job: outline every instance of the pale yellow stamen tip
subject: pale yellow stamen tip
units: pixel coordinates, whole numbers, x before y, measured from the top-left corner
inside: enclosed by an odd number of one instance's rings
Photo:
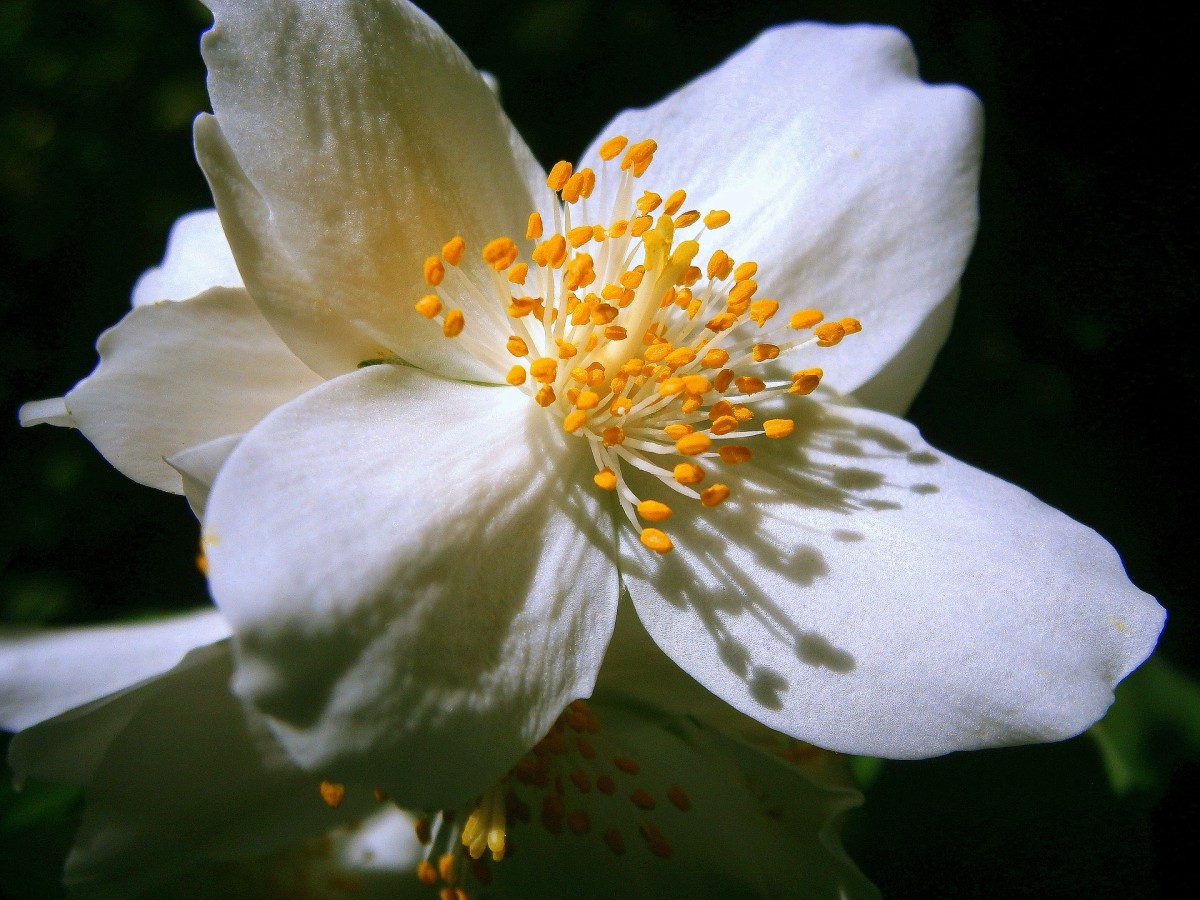
[[[770,419],[763,422],[763,430],[768,438],[777,439],[785,437],[791,434],[794,429],[794,421],[790,419]]]
[[[648,521],[655,522],[664,521],[672,515],[672,511],[667,505],[655,500],[643,500],[637,506],[637,514]]]
[[[812,327],[823,321],[824,315],[821,311],[814,309],[808,309],[795,312],[790,316],[788,324],[790,328],[798,330]]]
[[[465,240],[460,236],[455,236],[443,245],[442,251],[442,255],[445,261],[451,265],[458,265],[465,250]]]
[[[555,163],[547,177],[546,184],[550,189],[556,192],[562,190],[571,176],[573,171],[573,167],[571,163],[564,160]]]
[[[443,324],[443,333],[448,338],[452,338],[458,336],[463,330],[465,326],[465,319],[461,310],[457,309],[452,309],[446,313]]]
[[[702,453],[710,449],[712,442],[710,437],[704,433],[696,432],[684,436],[678,439],[675,444],[676,450],[679,454],[691,456]]]
[[[729,212],[724,210],[713,210],[704,216],[704,221],[707,228],[712,229],[720,228],[729,222],[731,217]]]
[[[346,790],[343,784],[326,781],[321,781],[319,788],[320,796],[327,806],[335,809],[340,806],[345,796]]]
[[[506,375],[506,380],[510,385],[519,386],[525,383],[527,375],[525,369],[521,366],[515,365],[511,367]]]
[[[611,160],[621,153],[628,144],[628,137],[618,135],[605,141],[601,146],[599,150],[599,155],[603,160],[607,161]]]
[[[432,294],[421,298],[415,305],[415,308],[423,317],[431,319],[441,312],[442,304],[437,296]]]
[[[567,415],[563,421],[563,429],[569,433],[573,433],[583,426],[587,421],[587,413],[577,409]]]
[[[725,484],[714,484],[701,491],[700,495],[702,504],[707,507],[714,507],[725,501],[730,496],[730,490]]]
[[[526,240],[535,240],[541,237],[543,233],[543,224],[542,219],[539,213],[535,211],[530,213],[527,224],[526,235]]]
[[[423,274],[425,282],[431,286],[437,286],[444,280],[445,270],[441,260],[436,256],[430,256],[425,261],[423,268]]]
[[[688,375],[683,377],[684,387],[688,394],[697,395],[703,395],[712,389],[712,385],[707,377],[700,375]]]
[[[669,537],[663,532],[656,528],[648,527],[641,530],[640,539],[643,544],[650,549],[663,555],[673,549],[673,545]]]
[[[810,368],[795,372],[792,376],[792,385],[787,392],[802,395],[811,394],[818,386],[823,376],[823,370],[819,368]]]
[[[611,468],[605,467],[596,473],[593,477],[594,483],[603,490],[610,491],[614,490],[617,485],[617,479],[615,473]]]

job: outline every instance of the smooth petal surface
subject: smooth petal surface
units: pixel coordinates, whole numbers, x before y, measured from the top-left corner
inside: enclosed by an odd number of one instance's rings
[[[227,641],[192,652],[179,666],[148,687],[140,706],[110,744],[85,793],[84,817],[66,868],[65,881],[80,897],[130,897],[207,860],[250,858],[326,831],[344,822],[360,819],[378,807],[368,790],[348,791],[340,808],[332,811],[319,797],[319,777],[302,771],[289,761],[258,716],[243,708],[228,691],[231,664]],[[86,729],[86,717],[76,724]]]
[[[182,451],[165,461],[181,475],[183,492],[197,518],[203,521],[208,495],[220,469],[241,440],[242,434],[227,435]]]
[[[26,632],[7,630],[0,632],[0,728],[14,732],[172,669],[189,650],[220,640],[229,634],[228,626],[219,612],[211,608],[184,615],[140,623]]]
[[[161,265],[147,270],[138,280],[132,294],[132,305],[136,307],[163,300],[182,301],[202,293],[212,287],[242,287],[242,280],[225,236],[216,210],[202,210],[185,214],[176,221],[170,231],[165,255]]]
[[[75,424],[116,468],[140,483],[178,493],[182,491],[181,476],[163,458],[216,438],[246,431],[272,409],[320,383],[321,379],[300,361],[281,342],[243,290],[216,288],[183,303],[159,303],[134,308],[122,321],[102,335],[97,345],[101,360],[96,370],[68,393],[65,401]]]
[[[981,143],[981,112],[975,95],[955,86],[930,87],[919,80],[911,46],[903,35],[889,27],[798,24],[772,28],[721,66],[649,108],[624,112],[605,128],[585,159],[594,160],[599,141],[614,134],[657,139],[659,150],[640,186],[666,196],[678,187],[689,191],[686,208],[729,210],[733,221],[713,236],[734,259],[758,261],[759,295],[777,298],[786,310],[816,307],[835,317],[854,316],[864,323],[852,349],[827,368],[827,383],[845,394],[868,382],[911,342],[956,285],[972,245],[978,217],[976,196]],[[926,327],[921,341],[924,360],[910,368],[913,378],[892,384],[887,408],[904,409],[919,386],[945,334]]]
[[[782,442],[755,441],[755,462],[722,468],[718,477],[732,488],[731,498],[715,510],[680,505],[668,525],[676,550],[654,559],[626,529],[622,533],[622,575],[649,634],[682,668],[729,703],[773,728],[833,750],[893,757],[924,757],[959,749],[1060,739],[1077,734],[1101,716],[1112,700],[1111,687],[1151,652],[1163,622],[1164,610],[1129,583],[1115,552],[1098,535],[1015,487],[930,449],[911,426],[886,415],[854,407],[825,407],[809,399],[790,407],[797,431]]]
[[[234,688],[270,716],[289,751],[304,765],[383,787],[399,802],[429,808],[457,802],[501,775],[544,732],[569,700],[589,693],[611,630],[617,593],[611,516],[590,491],[591,460],[577,444],[569,451],[560,426],[519,391],[444,381],[401,366],[373,366],[333,381],[278,410],[248,433],[222,469],[208,501],[205,537],[212,593],[235,627],[239,666]]]
[[[452,377],[496,378],[468,356],[453,354],[419,327],[411,305],[428,290],[421,277],[421,262],[457,233],[467,239],[469,259],[476,265],[483,242],[504,234],[520,240],[542,172],[504,114],[486,82],[434,22],[403,0],[269,0],[253,3],[206,0],[216,19],[202,43],[214,113],[232,159],[211,151],[215,143],[197,131],[198,149],[234,250],[252,293],[272,322],[303,316],[302,299],[258,290],[245,260],[265,244],[276,247],[313,287],[316,296],[345,320],[405,359]],[[230,197],[254,191],[266,213],[249,215]],[[463,298],[468,320],[479,320],[473,299]]]
[[[487,866],[491,881],[478,891],[497,900],[543,897],[630,898],[793,898],[811,900],[877,897],[877,893],[846,857],[834,830],[838,815],[862,801],[857,791],[828,783],[774,753],[755,748],[685,717],[610,705],[598,697],[589,704],[600,725],[580,735],[564,728],[561,752],[526,757],[534,772],[540,759],[550,766],[544,785],[518,777],[509,781],[508,792],[532,813],[527,821],[510,815],[509,836],[519,852]],[[579,738],[595,753],[589,758],[576,749]]]

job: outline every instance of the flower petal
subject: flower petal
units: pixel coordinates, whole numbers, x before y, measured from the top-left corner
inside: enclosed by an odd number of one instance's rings
[[[180,476],[163,458],[224,435],[245,431],[272,409],[320,383],[321,379],[300,361],[281,342],[242,289],[214,288],[186,302],[153,304],[134,308],[122,321],[102,335],[98,343],[101,360],[96,370],[68,393],[66,403],[75,424],[113,465],[138,482],[177,493],[182,489]]]
[[[302,771],[289,761],[258,716],[243,708],[227,690],[232,667],[227,641],[195,651],[148,689],[140,706],[111,744],[86,790],[83,820],[65,870],[67,885],[104,892],[109,896],[133,896],[206,860],[253,857],[327,830],[343,822],[359,819],[378,806],[367,789],[348,791],[341,806],[332,810],[320,799],[319,777]]]
[[[543,734],[569,700],[590,692],[612,625],[617,594],[611,517],[591,492],[587,451],[569,453],[563,431],[520,391],[443,381],[403,367],[380,365],[335,380],[273,413],[245,437],[222,469],[208,502],[206,526],[210,582],[215,598],[234,624],[239,666],[234,688],[270,716],[289,751],[302,764],[378,785],[406,804],[434,809],[483,788]]]
[[[242,287],[242,280],[215,210],[201,210],[181,216],[171,228],[164,258],[160,266],[149,269],[140,277],[133,290],[132,303],[135,307],[162,300],[183,301],[214,287]]]
[[[854,316],[864,325],[852,348],[828,368],[827,383],[845,394],[866,383],[919,336],[925,362],[911,368],[911,378],[894,384],[888,408],[903,409],[915,393],[944,335],[923,325],[949,296],[962,271],[974,237],[978,217],[976,195],[981,142],[981,111],[975,95],[955,86],[928,86],[917,78],[916,61],[906,37],[891,28],[798,24],[773,28],[717,68],[650,108],[623,112],[600,134],[656,138],[660,148],[641,185],[665,196],[679,187],[689,192],[686,208],[729,210],[733,221],[717,234],[724,249],[737,260],[757,260],[761,295],[778,298],[786,309],[819,308],[836,317]]]
[[[664,650],[686,671],[729,703],[771,727],[831,749],[891,757],[924,757],[959,749],[1059,739],[1077,734],[1101,716],[1112,700],[1111,688],[1152,651],[1163,621],[1163,609],[1129,583],[1115,552],[1099,536],[1021,490],[928,448],[913,427],[883,414],[852,407],[826,407],[809,400],[792,407],[797,425],[792,438],[756,449],[756,462],[722,469],[715,477],[732,487],[731,498],[715,510],[681,507],[669,524],[675,551],[653,560],[633,535],[622,533],[623,576],[645,627]]]
[[[229,635],[229,627],[218,611],[211,608],[151,622],[19,633],[8,630],[0,634],[0,728],[16,731],[154,676],[172,668],[187,651],[219,640]]]
[[[220,469],[241,440],[242,434],[224,436],[187,449],[167,459],[166,462],[181,475],[183,491],[196,517],[203,521],[208,495]]]
[[[466,239],[472,261],[485,241],[504,234],[520,240],[542,172],[483,79],[435,23],[409,3],[390,0],[271,0],[255,3],[207,0],[216,20],[202,42],[214,114],[245,184],[260,197],[266,215],[249,217],[232,201],[205,148],[199,153],[248,285],[252,277],[244,260],[258,243],[276,245],[315,287],[315,295],[351,323],[405,359],[447,375],[496,378],[469,357],[449,353],[414,317],[412,303],[427,292],[420,264],[457,233]],[[251,284],[251,292],[272,321],[296,314],[286,297],[265,297]],[[469,322],[477,319],[472,298],[462,304]]]

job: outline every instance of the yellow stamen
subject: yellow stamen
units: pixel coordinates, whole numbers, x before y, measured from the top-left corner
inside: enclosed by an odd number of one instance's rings
[[[827,322],[817,327],[814,332],[818,339],[816,344],[821,347],[828,347],[833,346],[840,342],[846,335],[846,331],[843,325],[839,322]]]
[[[528,352],[528,347],[525,341],[518,336],[513,335],[508,338],[506,344],[506,348],[509,353],[514,356],[519,357],[525,356]]]
[[[609,426],[602,431],[602,444],[607,447],[617,445],[623,443],[625,436],[624,430],[619,426]]]
[[[610,325],[605,328],[603,333],[605,338],[611,341],[621,341],[627,339],[628,335],[625,327],[617,325]]]
[[[676,218],[674,223],[677,228],[682,228],[690,226],[700,219],[700,213],[696,210],[690,210],[683,213]]]
[[[664,208],[664,214],[674,216],[682,206],[686,198],[686,193],[682,190],[677,190],[670,194],[666,201]]]
[[[702,359],[700,364],[702,368],[719,368],[726,364],[730,358],[728,352],[719,348],[707,351]]]
[[[713,423],[711,427],[712,433],[716,435],[723,435],[728,434],[737,429],[739,422],[733,415],[721,415]]]
[[[705,477],[705,473],[701,467],[691,462],[683,462],[674,466],[673,475],[678,484],[689,485],[701,483]]]
[[[750,261],[739,264],[734,270],[733,275],[735,281],[743,281],[753,277],[757,272],[757,263]]]
[[[535,211],[530,213],[527,224],[526,235],[526,240],[535,240],[541,238],[543,234],[543,224],[542,219],[539,213]]]
[[[671,540],[666,534],[657,528],[648,527],[641,530],[640,538],[641,542],[647,547],[657,553],[664,554],[670,551],[673,547]]]
[[[694,432],[678,439],[675,444],[676,450],[679,454],[691,456],[700,454],[710,449],[712,442],[708,435],[700,432]]]
[[[752,376],[739,376],[735,380],[739,391],[747,395],[751,395],[765,389],[765,384],[762,379]]]
[[[766,322],[774,316],[779,308],[779,303],[772,299],[762,299],[751,303],[749,308],[750,312],[750,317],[760,328],[764,326]]]
[[[823,376],[823,370],[819,368],[810,368],[795,372],[792,377],[792,385],[787,392],[802,395],[811,394],[818,386]]]
[[[729,276],[733,267],[733,261],[725,251],[718,249],[710,258],[707,267],[707,277],[723,280]]]
[[[665,427],[663,430],[666,435],[673,440],[677,440],[687,435],[692,434],[695,430],[693,426],[685,423],[675,423]]]
[[[720,228],[729,222],[731,217],[729,212],[724,210],[712,210],[704,217],[704,221],[707,228],[712,229]]]
[[[465,250],[465,240],[460,236],[455,236],[443,245],[442,252],[443,259],[451,265],[458,265]]]
[[[793,329],[799,330],[813,327],[823,320],[824,315],[821,311],[814,309],[808,309],[795,312],[790,316],[788,326]]]
[[[638,515],[647,520],[653,522],[657,522],[664,521],[672,515],[672,511],[667,505],[655,500],[643,500],[637,506],[637,511]]]
[[[431,319],[441,312],[442,305],[439,299],[436,295],[431,294],[421,298],[415,305],[415,309],[426,318]]]
[[[528,271],[528,263],[521,262],[514,265],[507,278],[510,283],[523,285],[527,279]]]
[[[567,238],[572,247],[577,249],[593,239],[594,233],[591,226],[583,225],[570,229],[567,233]]]
[[[719,448],[718,453],[722,461],[728,464],[738,464],[746,462],[752,457],[752,453],[750,449],[744,446],[738,445],[727,445]]]
[[[514,386],[519,386],[525,383],[527,375],[526,371],[521,365],[514,365],[509,370],[506,376],[507,383]]]
[[[843,327],[846,335],[857,333],[862,330],[862,326],[858,319],[852,318],[843,318],[839,320],[839,324]]]
[[[714,507],[725,501],[730,494],[730,490],[725,484],[714,484],[700,491],[702,505],[709,507]]]
[[[779,356],[780,349],[778,346],[770,344],[755,344],[752,349],[752,357],[755,362],[760,362],[775,359]]]
[[[621,153],[628,144],[628,139],[624,136],[616,136],[603,142],[599,150],[599,155],[603,160],[607,161],[611,160]]]
[[[580,410],[576,409],[564,417],[563,424],[563,429],[569,433],[573,433],[583,426],[587,421],[587,414]]]
[[[589,390],[584,390],[579,395],[576,402],[576,407],[581,410],[586,410],[595,408],[598,404],[600,398],[598,394]]]
[[[488,242],[482,250],[482,257],[495,271],[502,271],[513,264],[518,254],[518,250],[514,242],[509,237],[500,237]]]
[[[327,806],[336,809],[341,805],[345,796],[346,790],[343,784],[326,781],[322,781],[319,786],[320,796]]]
[[[571,163],[564,160],[555,163],[547,177],[546,184],[553,191],[561,191],[565,186],[568,180],[572,176],[573,167]]]
[[[444,278],[445,272],[444,266],[439,258],[435,256],[430,256],[425,261],[423,268],[424,281],[431,286],[438,286]]]
[[[452,309],[446,313],[443,323],[443,333],[448,338],[452,338],[458,336],[462,332],[465,325],[465,319],[461,310],[457,309]]]
[[[530,373],[534,380],[546,385],[552,384],[557,379],[557,361],[548,357],[542,357],[532,362],[530,366]]]
[[[615,473],[611,468],[605,467],[596,473],[593,477],[594,483],[603,490],[610,491],[614,490],[617,485],[617,479]]]
[[[660,195],[649,191],[645,191],[642,197],[638,199],[635,205],[643,215],[648,214],[658,208],[662,204],[662,199]]]
[[[794,429],[794,421],[790,419],[770,419],[763,422],[763,429],[767,437],[773,439],[779,439],[790,435]]]

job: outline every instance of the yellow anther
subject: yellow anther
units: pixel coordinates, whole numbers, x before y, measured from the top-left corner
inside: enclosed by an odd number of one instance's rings
[[[624,430],[619,426],[609,426],[602,431],[602,442],[605,447],[622,444],[625,438]]]
[[[641,542],[650,549],[663,555],[673,549],[673,545],[669,537],[663,532],[657,528],[647,527],[642,530],[640,537]]]
[[[677,292],[675,288],[671,287],[666,290],[659,304],[659,308],[666,309],[674,305],[677,297]]]
[[[439,877],[436,869],[432,863],[427,860],[422,860],[417,867],[417,877],[422,884],[429,886],[437,885]]]
[[[593,230],[591,226],[583,225],[570,229],[567,233],[567,238],[572,247],[577,249],[585,244],[593,238]]]
[[[792,385],[787,391],[794,394],[805,395],[811,394],[818,386],[823,376],[823,370],[819,368],[810,368],[795,372],[792,376]]]
[[[650,163],[657,148],[657,143],[651,139],[646,139],[630,146],[626,152],[621,164],[621,169],[632,169],[634,177],[639,177],[643,174]]]
[[[777,439],[785,437],[791,434],[794,429],[794,421],[790,419],[770,419],[763,422],[763,428],[767,437],[773,439]]]
[[[452,309],[446,313],[443,323],[443,333],[448,338],[452,338],[458,336],[463,330],[465,326],[465,319],[461,309]]]
[[[724,251],[718,248],[710,258],[707,267],[707,274],[709,278],[723,280],[729,276],[733,267],[733,259]]]
[[[683,413],[688,414],[694,412],[702,407],[704,402],[702,398],[699,394],[688,393],[681,403],[681,409]]]
[[[632,407],[632,403],[631,399],[624,397],[618,397],[611,402],[609,409],[610,414],[614,416],[622,416],[627,414]]]
[[[715,333],[719,333],[727,330],[733,326],[736,322],[736,316],[728,311],[715,316],[706,324],[706,328]]]
[[[495,271],[503,271],[514,263],[518,254],[518,250],[514,242],[509,237],[499,237],[487,242],[481,253],[483,260],[491,266]]]
[[[562,359],[570,359],[578,355],[578,348],[569,342],[561,341],[558,344],[558,357]]]
[[[711,438],[706,434],[701,432],[694,432],[678,439],[675,444],[676,451],[682,455],[694,456],[709,450],[712,444]]]
[[[524,262],[519,262],[512,268],[507,277],[507,279],[510,283],[524,285],[528,274],[528,264]]]
[[[515,335],[509,337],[506,342],[506,349],[511,355],[519,357],[524,356],[528,353],[528,347],[525,341],[521,338]]]
[[[341,804],[344,798],[346,790],[343,784],[326,781],[321,781],[319,787],[319,792],[322,799],[330,808],[338,808]]]
[[[843,327],[846,335],[848,335],[860,332],[862,328],[860,321],[854,318],[843,318],[839,320],[839,324]]]
[[[686,287],[680,287],[677,289],[673,288],[668,291],[669,296],[674,291],[674,304],[682,309],[687,309],[693,298],[692,292]]]
[[[691,462],[681,462],[674,467],[673,476],[678,483],[685,485],[691,485],[700,483],[704,480],[705,474],[701,467]]]
[[[629,290],[635,290],[641,283],[645,274],[645,269],[641,265],[622,274],[618,280],[622,286]]]
[[[661,362],[674,350],[674,345],[667,341],[662,341],[648,346],[644,354],[644,358],[646,362],[656,363]]]
[[[674,223],[677,228],[683,228],[691,225],[700,219],[700,213],[696,210],[690,210],[681,214],[676,218]]]
[[[770,319],[775,315],[779,308],[779,303],[772,299],[763,299],[752,302],[749,307],[751,320],[753,320],[760,328]]]
[[[704,222],[707,228],[712,229],[720,228],[729,222],[731,217],[728,211],[722,210],[713,210],[704,216]]]
[[[733,405],[727,400],[722,399],[712,405],[707,414],[710,421],[715,421],[722,416],[733,414]]]
[[[741,312],[748,308],[750,299],[752,297],[758,286],[756,281],[752,279],[736,282],[729,292],[727,302],[732,311],[736,306],[741,308],[735,311]]]
[[[455,236],[443,245],[442,252],[442,256],[445,261],[451,265],[458,265],[465,250],[465,240],[460,236]]]
[[[817,338],[817,345],[821,347],[828,347],[833,346],[840,342],[846,335],[845,329],[840,322],[827,322],[817,327],[814,331]]]
[[[614,222],[609,226],[608,235],[611,238],[619,238],[625,235],[629,227],[629,221],[622,219]]]
[[[452,884],[457,880],[457,874],[456,855],[449,853],[445,853],[440,856],[437,864],[438,872],[443,881]]]
[[[639,516],[648,521],[655,522],[664,521],[672,515],[672,510],[665,504],[655,500],[644,500],[639,502],[636,509]]]
[[[664,208],[664,213],[668,215],[674,216],[682,206],[686,199],[686,193],[681,189],[671,193],[667,199]]]
[[[775,359],[779,356],[780,349],[776,345],[762,343],[764,344],[755,344],[752,349],[752,357],[755,362],[762,362]]]
[[[709,379],[701,375],[688,375],[683,377],[684,387],[689,394],[701,395],[711,390],[712,386]]]
[[[742,405],[738,405],[733,407],[732,408],[732,413],[739,422],[744,422],[753,419],[753,412],[748,406]]]
[[[690,287],[700,280],[702,273],[698,267],[693,265],[688,267],[677,283]]]
[[[644,215],[656,210],[662,204],[662,199],[659,194],[649,191],[645,191],[642,197],[637,200],[636,205],[637,209]]]
[[[515,365],[511,367],[506,375],[506,380],[510,385],[519,386],[525,383],[527,376],[526,370],[521,365]]]
[[[591,192],[591,187],[595,184],[594,173],[589,169],[583,169],[570,177],[562,188],[561,193],[562,200],[569,204],[575,203],[582,197],[588,196]],[[591,177],[589,187],[589,173]]]
[[[569,433],[573,433],[583,426],[587,421],[587,414],[580,410],[576,409],[564,417],[563,424],[563,429]]]
[[[663,396],[673,396],[684,391],[685,387],[684,379],[677,377],[667,377],[659,386],[658,393]]]
[[[700,364],[702,368],[721,368],[730,358],[727,351],[720,349],[712,349],[707,351],[702,359]]]
[[[595,280],[594,263],[592,256],[586,253],[578,253],[567,265],[563,280],[564,287],[569,291],[588,286]]]
[[[635,237],[641,236],[650,229],[653,224],[653,219],[649,216],[644,215],[634,218],[630,224],[630,234]]]
[[[715,390],[723,393],[729,386],[733,379],[735,374],[734,370],[726,368],[721,370],[713,380]]]
[[[621,153],[628,144],[628,139],[624,136],[616,136],[603,142],[599,150],[599,155],[603,160],[607,161],[611,160]]]
[[[543,233],[543,224],[542,219],[539,213],[535,211],[530,213],[527,224],[526,235],[526,240],[535,240],[541,237]]]
[[[675,423],[665,427],[663,430],[666,435],[673,440],[677,440],[687,435],[692,434],[695,430],[692,425],[684,423]]]
[[[557,376],[557,361],[548,357],[542,357],[532,362],[530,366],[530,373],[534,380],[547,385],[555,381]]]
[[[701,503],[707,507],[714,507],[725,501],[730,496],[730,489],[725,484],[713,484],[701,491],[700,494]]]
[[[637,358],[630,358],[621,366],[621,372],[627,375],[634,376],[640,374],[644,366],[644,360]]]
[[[546,408],[555,402],[556,396],[552,387],[548,383],[538,390],[534,398],[538,405]]]
[[[625,340],[628,335],[625,327],[617,325],[610,325],[605,328],[603,333],[606,339],[613,341],[618,341]]]
[[[689,347],[679,347],[666,355],[662,361],[673,370],[679,368],[692,362],[695,358],[696,354],[695,350]]]
[[[813,327],[823,320],[824,315],[821,311],[814,309],[807,309],[794,312],[789,319],[788,326],[793,329],[799,330]]]
[[[431,286],[437,286],[444,280],[445,270],[441,260],[436,256],[430,256],[425,261],[423,267],[423,274],[425,282]]]
[[[593,325],[605,325],[610,323],[615,320],[619,312],[617,308],[606,303],[600,303],[592,309],[590,316],[590,320]]]
[[[589,390],[584,390],[579,395],[575,404],[578,409],[583,410],[593,409],[598,405],[600,398],[598,394]]]
[[[557,268],[563,264],[566,258],[567,248],[565,239],[561,234],[555,233],[545,241],[537,246],[531,255],[534,262],[540,266],[545,267]]]
[[[719,448],[718,453],[722,461],[728,464],[739,464],[748,461],[752,456],[752,451],[747,447],[739,445],[727,445]]]
[[[734,281],[743,281],[754,277],[757,272],[758,267],[756,262],[751,261],[747,261],[738,265],[733,272]]]
[[[574,168],[570,162],[563,160],[555,163],[548,175],[546,182],[547,187],[556,192],[562,190],[571,176]]]
[[[747,395],[756,393],[765,389],[765,383],[759,378],[752,376],[740,376],[735,379],[738,390]]]
[[[617,478],[615,473],[610,467],[605,467],[597,472],[593,477],[594,483],[599,487],[604,490],[610,491],[615,489],[617,485]]]
[[[604,382],[606,375],[606,371],[604,365],[599,362],[592,362],[587,368],[588,377],[587,384],[595,388]]]
[[[601,225],[598,224],[593,226],[593,240],[597,242],[601,242],[605,240],[607,235],[605,228]]]
[[[731,415],[722,415],[715,420],[711,427],[711,432],[716,435],[723,435],[728,434],[737,429],[739,423],[735,417]]]
[[[432,294],[421,298],[415,305],[415,310],[425,317],[431,319],[437,315],[442,310],[442,304],[437,296]]]

